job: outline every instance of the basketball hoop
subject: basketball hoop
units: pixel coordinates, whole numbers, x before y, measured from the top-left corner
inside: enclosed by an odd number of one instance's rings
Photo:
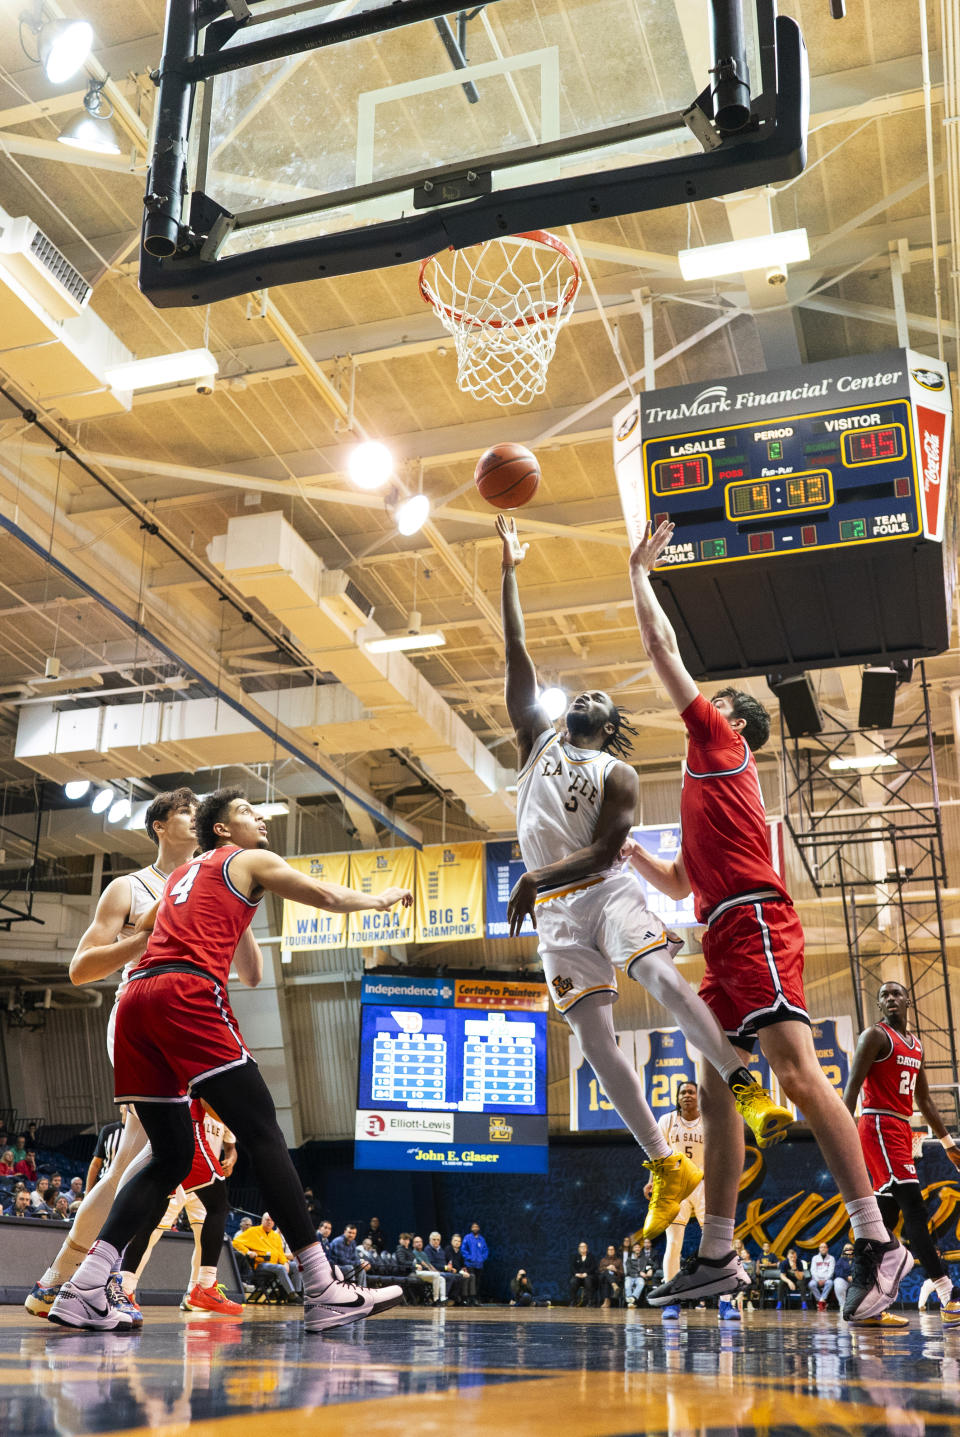
[[[458,250],[451,248],[421,262],[419,284],[422,299],[433,307],[456,345],[459,389],[478,398],[490,398],[502,406],[526,404],[545,390],[547,373],[561,327],[570,318],[581,281],[580,266],[569,246],[548,231],[535,231],[513,236],[500,237]]]

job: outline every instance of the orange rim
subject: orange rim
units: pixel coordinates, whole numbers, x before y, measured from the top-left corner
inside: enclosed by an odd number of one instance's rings
[[[478,327],[503,328],[509,327],[520,328],[542,323],[555,317],[570,307],[578,293],[581,281],[580,265],[571,249],[557,236],[548,231],[538,230],[519,234],[510,238],[527,241],[553,249],[569,261],[573,270],[570,280],[559,302],[530,317],[511,321],[501,320],[480,321],[472,315],[443,304],[432,290],[425,278],[427,268],[430,264],[438,262],[440,254],[429,255],[421,262],[419,272],[419,288],[422,299],[439,313],[456,323]],[[451,245],[448,252],[453,252],[455,247]]]

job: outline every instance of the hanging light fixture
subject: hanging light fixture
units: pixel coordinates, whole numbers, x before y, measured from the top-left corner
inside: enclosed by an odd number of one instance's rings
[[[32,31],[37,41],[37,55],[27,57],[41,64],[48,80],[53,84],[63,83],[78,73],[86,61],[93,44],[93,28],[87,21],[67,18],[44,19],[42,0],[36,0],[32,10],[21,15],[21,41],[24,27]]]
[[[93,813],[100,814],[109,808],[115,801],[117,797],[115,790],[111,787],[105,787],[98,790],[91,803],[91,809]]]
[[[74,119],[58,137],[58,142],[70,147],[98,154],[121,154],[121,146],[116,132],[110,122],[114,109],[111,103],[103,94],[104,81],[92,79],[83,100],[84,113]]]
[[[90,780],[75,780],[67,782],[64,787],[64,793],[67,799],[73,801],[79,800],[86,796],[91,786]]]

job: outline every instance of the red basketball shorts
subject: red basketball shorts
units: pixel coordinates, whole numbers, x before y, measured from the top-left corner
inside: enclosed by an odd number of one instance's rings
[[[792,904],[779,898],[760,898],[732,903],[712,918],[702,940],[706,969],[699,992],[731,1040],[747,1051],[752,1050],[759,1029],[778,1022],[796,1020],[809,1024],[803,985],[804,945],[802,926]]]
[[[114,1051],[115,1101],[188,1102],[191,1085],[248,1061],[254,1062],[244,1043],[223,987],[212,978],[168,971],[129,980],[118,1005]]]
[[[912,1147],[913,1135],[909,1120],[890,1115],[870,1113],[861,1115],[858,1120],[858,1129],[867,1166],[875,1192],[887,1191],[895,1183],[918,1182]]]

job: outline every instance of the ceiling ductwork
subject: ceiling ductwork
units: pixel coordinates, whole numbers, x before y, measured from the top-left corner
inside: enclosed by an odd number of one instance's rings
[[[329,570],[280,512],[231,518],[227,533],[216,537],[207,548],[208,559],[246,596],[258,599],[290,632],[315,667],[333,674],[367,711],[361,728],[365,749],[409,748],[430,778],[462,800],[473,817],[494,831],[512,831],[515,824],[515,802],[506,789],[514,780],[513,773],[503,768],[469,727],[425,679],[411,661],[399,653],[370,654],[363,642],[384,633],[370,616],[372,609],[341,570]],[[355,751],[356,733],[345,747]]]

